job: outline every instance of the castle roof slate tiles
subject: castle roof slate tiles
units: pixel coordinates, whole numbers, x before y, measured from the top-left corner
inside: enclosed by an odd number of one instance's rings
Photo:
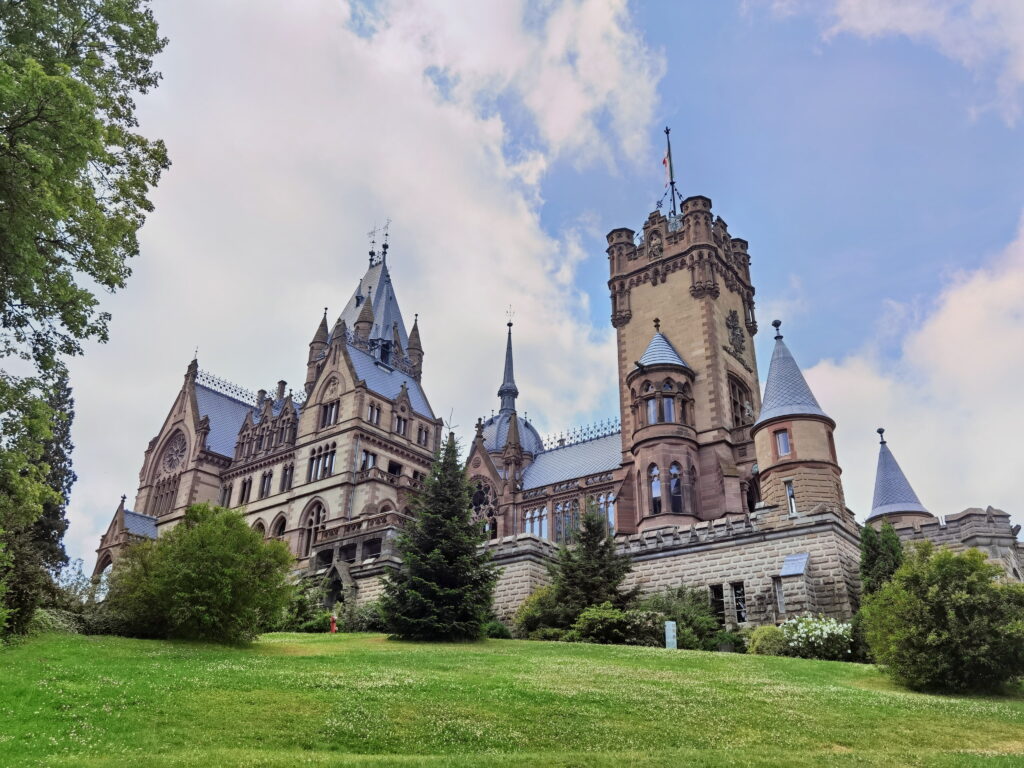
[[[247,413],[251,411],[253,406],[202,384],[195,383],[196,398],[200,416],[209,418],[210,429],[207,439],[207,449],[227,457],[233,457],[238,434]]]
[[[621,432],[616,432],[605,436],[545,451],[539,454],[523,473],[523,489],[527,490],[603,472],[609,472],[619,468],[621,464],[622,453]]]
[[[776,339],[776,344],[770,364],[759,418],[756,424],[761,424],[771,419],[785,416],[810,415],[828,418],[821,408],[806,382],[800,369],[780,334]]]
[[[669,340],[658,330],[654,335],[639,362],[640,366],[650,366],[660,364],[676,365],[689,368],[687,364],[679,355]]]
[[[880,444],[871,514],[867,516],[869,520],[884,514],[903,512],[917,512],[930,514],[920,501],[885,441]]]
[[[419,383],[413,377],[384,364],[366,352],[350,344],[347,348],[357,377],[365,382],[369,389],[384,397],[395,399],[400,393],[403,382],[406,387],[412,408],[418,413],[433,420],[434,415]]]
[[[124,512],[124,520],[125,528],[128,533],[145,538],[153,539],[157,539],[157,533],[156,518],[125,509]]]

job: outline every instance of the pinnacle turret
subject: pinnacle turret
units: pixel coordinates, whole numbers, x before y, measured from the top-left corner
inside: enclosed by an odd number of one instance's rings
[[[884,439],[884,429],[879,427],[880,443],[872,506],[868,520],[882,516],[908,514],[916,516],[932,516],[921,503]]]
[[[776,328],[776,343],[771,360],[761,407],[760,416],[755,426],[759,426],[772,419],[793,416],[815,416],[831,420],[821,408],[809,387],[800,369],[784,341],[779,329],[781,322],[777,320],[771,324]]]
[[[503,380],[497,394],[501,400],[500,413],[511,413],[515,411],[515,401],[519,393],[514,380],[513,359],[511,331],[513,323],[509,321],[504,369]]]

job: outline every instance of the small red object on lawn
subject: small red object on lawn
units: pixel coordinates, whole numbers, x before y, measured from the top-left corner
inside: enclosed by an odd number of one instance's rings
[[[330,633],[337,633],[337,623],[335,615],[331,615],[330,620]]]

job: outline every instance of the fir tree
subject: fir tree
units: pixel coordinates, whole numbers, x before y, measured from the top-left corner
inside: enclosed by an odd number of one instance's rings
[[[631,562],[628,554],[617,554],[614,540],[603,518],[590,503],[584,513],[575,546],[561,546],[557,560],[551,569],[554,601],[564,613],[565,626],[571,625],[584,608],[609,602],[618,607],[623,608],[636,597],[637,591],[621,592],[620,585],[631,569]]]
[[[481,526],[472,520],[470,510],[470,489],[460,462],[454,434],[450,434],[424,485],[424,489],[413,501],[414,518],[399,535],[395,545],[402,561],[399,568],[385,576],[382,613],[391,632],[401,639],[458,641],[480,639],[483,625],[490,617],[496,573],[488,554],[479,550],[486,536]]]
[[[57,571],[69,562],[62,540],[68,527],[66,511],[72,487],[77,478],[72,469],[71,455],[74,447],[71,441],[71,428],[74,417],[74,402],[66,370],[62,370],[48,395],[47,403],[55,415],[51,425],[52,435],[45,445],[44,459],[49,469],[47,484],[58,495],[43,503],[43,514],[32,524],[32,538],[38,553],[40,563],[51,572]]]
[[[880,534],[870,525],[864,526],[861,535],[861,557],[860,572],[864,594],[868,595],[878,591],[892,576],[903,562],[903,552],[901,540],[890,522],[886,519],[883,523]]]

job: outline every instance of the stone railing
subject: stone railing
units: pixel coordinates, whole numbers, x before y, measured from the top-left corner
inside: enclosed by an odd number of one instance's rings
[[[356,534],[368,532],[389,527],[401,527],[407,517],[395,511],[388,511],[350,521],[341,521],[336,524],[327,526],[317,532],[315,540],[316,544],[336,539],[345,538]]]
[[[421,490],[423,486],[423,482],[406,475],[395,475],[387,472],[377,467],[373,467],[368,469],[362,470],[356,473],[355,478],[356,483],[372,481],[384,482],[394,487],[411,489],[412,490]]]

